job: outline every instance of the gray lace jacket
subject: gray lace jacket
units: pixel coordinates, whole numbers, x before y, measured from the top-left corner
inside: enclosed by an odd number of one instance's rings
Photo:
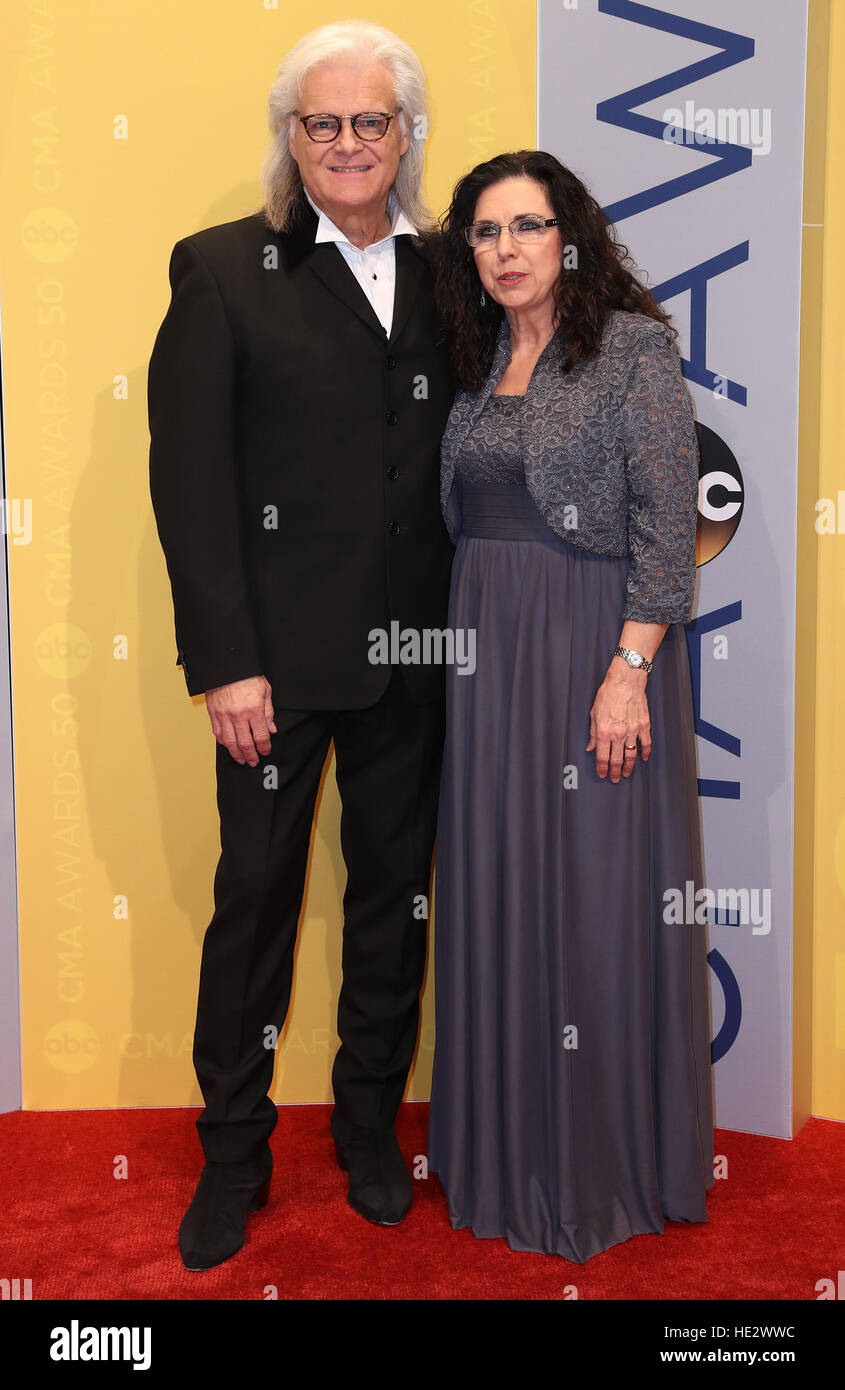
[[[682,372],[680,356],[662,324],[643,315],[615,309],[608,316],[598,353],[565,375],[560,370],[557,341],[553,339],[538,360],[523,403],[523,457],[526,484],[544,521],[567,541],[601,554],[630,556],[624,620],[663,623],[686,622],[691,618],[694,598],[698,475],[698,446],[691,401]],[[479,393],[457,392],[441,445],[441,507],[451,539],[456,542],[460,527],[459,500],[453,487],[456,461],[461,445],[510,361],[510,338],[507,320],[503,318],[491,372]]]

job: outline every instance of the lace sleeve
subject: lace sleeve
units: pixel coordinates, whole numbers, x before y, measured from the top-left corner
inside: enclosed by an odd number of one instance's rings
[[[621,407],[628,487],[628,530],[629,568],[624,619],[660,623],[686,622],[691,618],[694,598],[698,476],[698,446],[691,400],[684,380],[679,353],[663,326],[657,320],[646,320],[635,347],[636,359],[629,374]]]

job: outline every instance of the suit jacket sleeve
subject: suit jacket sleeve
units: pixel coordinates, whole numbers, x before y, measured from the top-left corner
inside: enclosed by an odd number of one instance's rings
[[[191,695],[263,672],[244,561],[235,441],[236,359],[232,331],[216,280],[196,247],[185,238],[174,246],[170,263],[171,302],[154,344],[148,371],[148,406],[151,441],[149,466],[151,499],[171,585],[178,657]]]
[[[656,319],[647,321],[634,348],[634,358],[621,408],[629,496],[628,513],[629,574],[623,619],[666,624],[688,621],[692,616],[696,567],[696,535],[698,479],[698,446],[691,400],[684,380],[679,352],[664,328]]]

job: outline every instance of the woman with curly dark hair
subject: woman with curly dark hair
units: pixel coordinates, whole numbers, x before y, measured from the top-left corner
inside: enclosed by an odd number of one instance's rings
[[[693,609],[698,455],[694,418],[669,318],[628,267],[627,251],[582,182],[548,153],[523,151],[481,163],[459,182],[445,218],[437,294],[458,387],[442,446],[442,505],[454,552],[449,626],[475,631],[476,670],[447,667],[447,728],[438,825],[435,915],[436,1034],[428,1163],[444,1185],[452,1225],[580,1262],[638,1233],[663,1232],[666,1220],[706,1222],[705,1192],[714,1184],[706,928],[672,913],[703,881],[690,671],[684,629]]]

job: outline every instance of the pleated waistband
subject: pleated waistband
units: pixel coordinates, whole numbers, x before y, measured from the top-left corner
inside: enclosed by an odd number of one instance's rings
[[[540,515],[527,486],[516,484],[475,484],[461,483],[461,531],[465,536],[498,539],[527,539],[560,540]]]

